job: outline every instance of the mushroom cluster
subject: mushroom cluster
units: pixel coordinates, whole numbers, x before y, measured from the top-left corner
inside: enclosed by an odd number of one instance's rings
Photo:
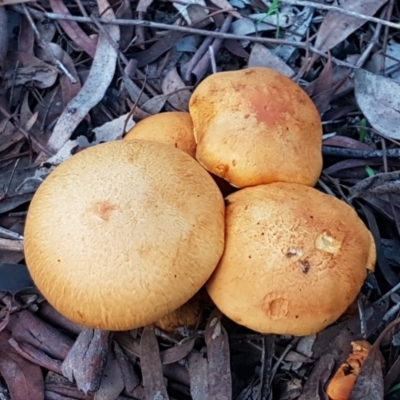
[[[315,333],[337,320],[357,296],[369,271],[374,269],[376,253],[373,237],[353,208],[345,203],[314,188],[322,171],[322,128],[319,114],[312,101],[299,85],[280,73],[266,68],[249,68],[244,70],[216,73],[203,80],[194,91],[189,102],[189,112],[166,112],[143,119],[120,141],[98,145],[80,152],[56,168],[39,188],[30,205],[25,230],[25,254],[28,267],[37,286],[56,309],[72,320],[86,326],[109,330],[131,329],[155,322],[167,332],[180,324],[196,325],[199,313],[198,298],[189,301],[204,286],[215,305],[228,317],[237,323],[259,332],[300,335]],[[217,185],[218,179],[230,186],[229,196],[224,197]]]
[[[319,114],[313,102],[300,87],[284,75],[267,68],[250,68],[245,70],[218,73],[208,77],[198,85],[190,99],[189,109],[193,122],[194,135],[197,143],[196,158],[207,170],[223,178],[239,190],[226,197],[226,232],[224,253],[214,273],[206,285],[209,295],[219,309],[232,320],[253,330],[265,333],[304,335],[315,333],[337,320],[357,296],[369,271],[374,269],[376,254],[374,238],[352,207],[332,196],[323,193],[314,188],[322,169],[322,128]]]

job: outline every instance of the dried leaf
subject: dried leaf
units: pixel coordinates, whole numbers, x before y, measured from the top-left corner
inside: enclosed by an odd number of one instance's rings
[[[10,88],[13,86],[23,86],[27,84],[30,86],[34,86],[38,88],[43,89],[53,86],[57,78],[58,74],[56,70],[50,66],[38,65],[31,65],[33,66],[22,67],[15,70],[9,70],[5,73],[4,77],[6,81],[6,87]]]
[[[252,48],[249,59],[248,63],[248,67],[264,67],[273,69],[289,77],[294,77],[295,73],[282,59],[277,56],[270,50],[265,46],[259,43],[255,43]]]
[[[216,316],[212,314],[206,328],[205,335],[205,339],[207,347],[208,371],[208,376],[209,394],[211,399],[228,400],[232,399],[232,380],[230,368],[230,355],[228,337],[226,330],[221,323],[220,316]]]
[[[387,136],[396,139],[400,139],[400,133],[398,129],[400,125],[400,98],[398,94],[400,91],[400,84],[391,79],[371,73],[361,69],[357,69],[354,78],[356,100],[361,110],[373,128]]]
[[[114,76],[117,58],[117,52],[110,43],[104,32],[100,31],[97,47],[89,75],[78,95],[71,100],[60,117],[47,144],[48,148],[56,153],[66,143],[77,126],[85,117],[90,110],[101,101]],[[114,13],[106,0],[98,0],[99,12],[102,14],[103,18],[114,19]],[[119,42],[119,30],[118,26],[108,25],[103,27],[108,34],[115,42]]]
[[[384,387],[382,367],[382,356],[379,350],[379,346],[374,345],[371,350],[368,356],[363,364],[353,389],[349,400],[364,400],[366,399],[383,400],[384,396]]]
[[[11,337],[9,330],[3,330],[0,334],[0,373],[6,382],[11,395],[12,400],[40,399],[44,399],[44,389],[43,376],[40,367],[22,358],[10,345],[8,341]]]
[[[366,178],[350,188],[349,193],[349,200],[352,200],[358,197],[362,197],[368,194],[378,196],[388,194],[396,194],[400,193],[400,171],[392,171],[394,172],[382,173],[378,174],[374,176]]]
[[[193,400],[202,400],[210,398],[209,394],[208,381],[208,363],[207,359],[204,354],[194,351],[189,356],[188,360],[188,364],[190,380],[190,389]]]
[[[176,345],[175,346],[164,351],[160,354],[163,365],[174,363],[179,361],[188,355],[192,350],[195,343],[196,337],[193,337],[186,339]]]
[[[0,6],[0,77],[3,75],[4,71],[4,64],[7,52],[8,46],[8,36],[7,25],[8,27],[7,13],[5,7]]]
[[[31,24],[26,16],[22,16],[20,25],[20,29],[18,39],[18,51],[24,53],[34,56],[35,35]]]
[[[146,396],[146,400],[168,400],[169,398],[164,381],[163,373],[157,340],[153,326],[146,326],[143,330],[140,344],[141,348],[140,353],[140,362],[143,380],[143,384]]]
[[[1,152],[5,150],[11,146],[16,143],[24,137],[19,131],[17,131],[13,124],[7,119],[4,119],[0,121],[0,152]]]
[[[282,39],[290,41],[300,42],[309,30],[310,26],[314,13],[315,9],[312,7],[304,7],[302,11],[297,14],[293,17],[293,22],[290,30],[285,31]],[[285,62],[291,61],[292,57],[298,52],[298,48],[286,44],[284,45],[279,45],[274,48],[273,53]]]
[[[330,55],[328,60],[319,76],[306,88],[306,91],[312,99],[318,110],[320,114],[322,114],[329,109],[330,104],[333,94],[336,89],[332,84],[332,63]]]
[[[276,30],[278,25],[281,29],[291,27],[293,14],[291,13],[282,13],[266,16],[260,13],[261,14],[253,14],[248,16],[248,18],[244,19],[237,20],[232,23],[230,29],[231,33],[243,36],[265,31],[272,31]],[[261,20],[262,22],[258,22]]]
[[[136,11],[141,12],[147,12],[148,7],[153,3],[153,0],[139,0],[137,7],[136,6]]]
[[[121,370],[113,352],[109,351],[106,364],[103,375],[99,390],[94,394],[94,400],[105,400],[116,399],[123,390],[124,388],[124,383]]]
[[[186,86],[181,78],[178,73],[176,68],[172,68],[172,69],[168,71],[161,84],[162,92],[167,95],[167,94],[172,93],[180,89],[186,88]],[[180,111],[188,111],[188,105],[191,94],[190,89],[179,91],[179,92],[168,97],[168,102],[176,109]]]
[[[232,6],[228,1],[229,0],[211,0],[211,2],[218,6],[220,8],[227,11],[228,12],[233,16],[240,19],[242,18],[241,14],[234,10]]]
[[[352,149],[367,150],[373,150],[373,148],[367,144],[346,136],[336,135],[332,137],[327,139],[323,140],[323,145],[328,146],[333,146]]]
[[[79,50],[84,51],[93,58],[96,52],[96,41],[88,37],[87,35],[80,27],[77,23],[73,21],[59,20],[58,22],[65,32],[75,44]],[[53,12],[55,13],[69,16],[70,14],[69,10],[65,5],[62,0],[50,0],[50,5]],[[99,14],[100,13],[105,10],[99,10]],[[102,15],[106,17],[106,14]],[[106,13],[109,15],[110,15],[110,13]]]
[[[326,14],[317,34],[315,45],[315,47],[324,52],[331,49],[340,43],[359,28],[367,22],[366,20],[344,14],[338,11],[332,10]],[[341,1],[339,6],[344,9],[359,13],[364,15],[371,16],[375,14],[388,0],[348,0],[346,1]]]
[[[179,12],[189,25],[193,24],[194,21],[192,19],[190,13],[190,9],[192,5],[198,5],[205,10],[206,10],[206,4],[204,0],[187,0],[184,5],[177,2],[172,3],[174,6]]]
[[[101,382],[105,365],[107,361],[108,348],[108,344],[110,332],[94,329],[84,328],[80,334],[65,358],[61,368],[64,376],[71,381],[75,380],[78,388],[86,394],[90,391],[95,391],[99,389]]]
[[[119,44],[119,48],[123,51],[128,47],[132,40],[134,33],[134,26],[132,25],[120,26],[120,34],[121,36]],[[133,19],[133,11],[129,0],[122,0],[121,4],[117,10],[116,9],[115,15],[117,19]]]

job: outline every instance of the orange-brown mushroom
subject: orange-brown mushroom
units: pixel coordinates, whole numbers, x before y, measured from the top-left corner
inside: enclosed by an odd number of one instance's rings
[[[373,270],[376,258],[375,244],[372,235],[353,208],[336,198],[304,185],[280,182],[246,188],[227,196],[225,250],[217,268],[206,285],[209,295],[221,312],[237,323],[259,332],[281,334],[304,335],[315,333],[337,320],[358,295],[369,270]]]
[[[195,157],[196,144],[194,137],[192,120],[190,114],[187,112],[165,112],[153,115],[140,121],[125,135],[124,140],[141,139],[154,141],[171,145],[187,153],[193,157]]]
[[[241,70],[215,73],[202,81],[193,92],[188,107],[193,121],[194,133],[197,143],[196,156],[199,162],[212,173],[223,178],[236,187],[245,187],[274,182],[290,182],[313,186],[317,181],[322,169],[322,127],[319,114],[314,104],[302,88],[284,75],[272,69],[258,67]]]

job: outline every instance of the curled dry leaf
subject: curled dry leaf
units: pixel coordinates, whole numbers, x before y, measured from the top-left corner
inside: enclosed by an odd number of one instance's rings
[[[133,37],[134,31],[134,25],[127,25],[125,26],[121,26],[120,29],[121,36],[120,41],[119,48],[123,51],[128,47]],[[131,5],[129,0],[122,0],[121,4],[115,13],[117,19],[133,19],[133,13]]]
[[[400,139],[400,132],[398,128],[400,125],[400,99],[399,95],[400,89],[400,84],[391,79],[378,75],[374,74],[362,69],[357,69],[354,78],[356,100],[361,110],[373,128],[385,135],[394,139]]]
[[[331,10],[326,14],[322,23],[318,31],[316,40],[315,47],[322,51],[326,51],[331,49],[343,41],[360,27],[367,22],[366,20],[344,14],[334,10]],[[364,15],[371,16],[375,14],[388,0],[353,0],[340,2],[340,7],[346,10],[350,10]]]
[[[71,100],[60,117],[46,146],[56,153],[64,145],[80,122],[82,121],[90,110],[101,101],[114,76],[117,58],[117,52],[106,37],[106,33],[117,43],[119,42],[120,34],[118,26],[108,25],[103,27],[105,31],[100,31],[97,47],[92,66],[87,79],[79,93]],[[98,0],[99,12],[104,18],[111,19],[115,18],[113,11],[106,0]]]
[[[8,46],[8,40],[7,23],[8,25],[7,15],[5,7],[0,7],[0,78],[4,72],[4,63],[7,52]]]
[[[371,349],[371,344],[364,340],[351,342],[352,351],[346,361],[340,365],[338,369],[333,376],[327,387],[326,392],[330,400],[346,400],[350,398],[350,395],[363,364]]]
[[[176,68],[172,68],[166,75],[163,80],[161,86],[163,93],[167,95],[176,91],[182,89],[186,88],[186,86],[181,78],[178,73]],[[174,108],[180,111],[188,111],[188,105],[191,93],[189,89],[180,91],[173,95],[169,96],[168,101]]]
[[[121,369],[115,356],[111,349],[108,354],[107,361],[104,372],[99,389],[94,396],[94,400],[102,400],[117,399],[120,394],[124,388],[124,383]]]

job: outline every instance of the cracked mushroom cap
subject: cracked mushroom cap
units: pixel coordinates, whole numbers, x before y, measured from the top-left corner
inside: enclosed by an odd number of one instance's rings
[[[376,251],[373,237],[355,211],[343,201],[307,186],[288,183],[274,183],[243,189],[227,197],[225,250],[218,266],[206,286],[211,298],[219,309],[232,320],[253,330],[265,333],[304,335],[315,333],[337,320],[358,295],[369,270],[374,270]]]
[[[170,144],[194,157],[195,157],[196,144],[193,132],[193,125],[191,117],[188,112],[162,112],[164,113],[155,114],[140,121],[130,130],[124,138],[124,140],[141,139],[154,141],[167,144]]]
[[[189,111],[193,120],[194,132],[197,144],[196,157],[201,164],[212,173],[223,178],[236,187],[245,187],[274,182],[291,182],[314,186],[322,170],[322,127],[319,114],[313,102],[301,87],[279,72],[266,68],[256,67],[241,70],[215,73],[201,82],[192,94],[189,105]]]
[[[107,330],[127,330],[153,323],[189,300],[205,283],[217,265],[224,248],[224,201],[218,188],[208,173],[190,156],[168,145],[143,140],[121,141],[101,144],[81,151],[57,167],[45,180],[34,195],[28,212],[25,229],[25,255],[28,268],[35,283],[50,304],[67,318],[85,326]]]

